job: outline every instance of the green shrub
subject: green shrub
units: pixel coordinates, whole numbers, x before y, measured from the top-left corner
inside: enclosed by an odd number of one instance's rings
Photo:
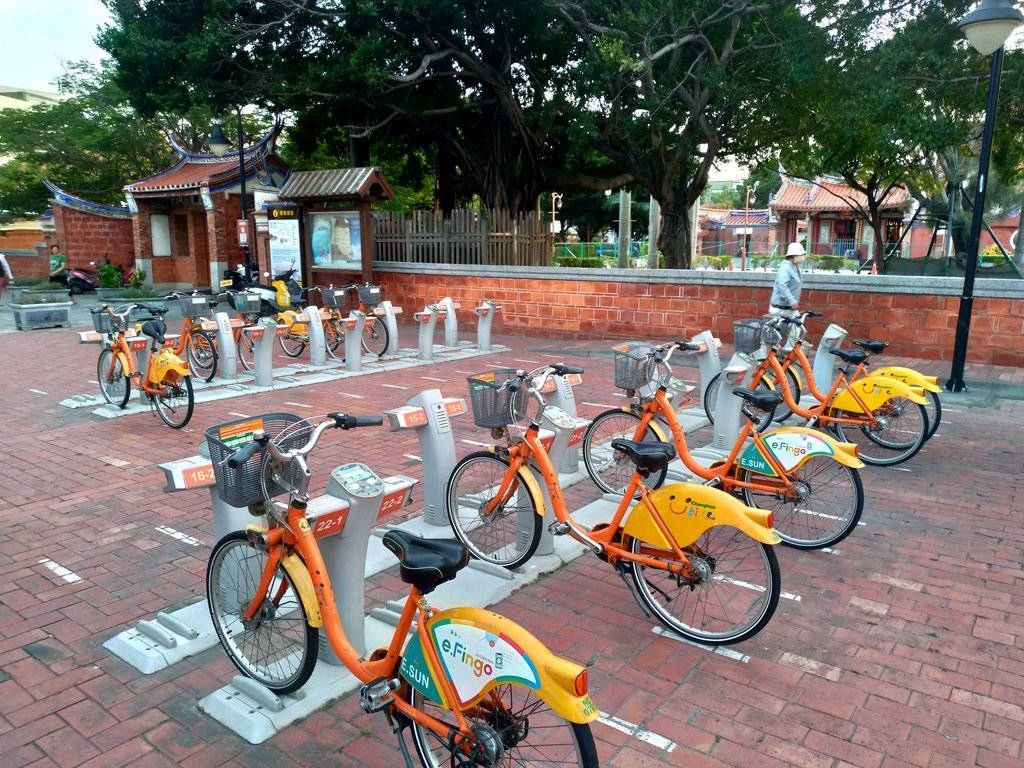
[[[605,264],[604,260],[598,257],[582,257],[568,256],[559,259],[557,263],[558,267],[587,268],[604,268]]]
[[[845,260],[840,255],[812,255],[807,258],[808,264],[811,268],[826,271],[832,271],[838,273],[843,266]]]
[[[111,296],[107,297],[111,301],[135,301],[141,299],[146,299],[161,298],[161,295],[152,289],[143,286],[139,287],[129,286]]]
[[[753,254],[749,259],[749,267],[756,269],[766,269],[777,265],[779,259],[769,254]]]
[[[137,268],[130,280],[130,287],[138,289],[144,286],[147,273],[144,269]],[[151,292],[149,295],[153,295]]]
[[[16,277],[11,280],[9,284],[12,287],[16,287],[36,289],[49,289],[50,286],[56,286],[56,288],[64,288],[57,283],[50,283],[48,277]]]
[[[122,277],[121,271],[114,265],[108,262],[104,262],[99,265],[98,270],[99,286],[103,288],[116,288],[120,286]]]
[[[698,258],[698,265],[718,270],[726,270],[733,261],[733,256],[729,255],[716,256],[712,255],[706,255]]]

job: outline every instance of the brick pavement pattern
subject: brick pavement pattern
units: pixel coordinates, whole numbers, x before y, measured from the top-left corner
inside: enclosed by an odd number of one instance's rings
[[[1020,457],[1024,439],[1024,403],[1004,399],[983,407],[968,398],[945,396],[943,426],[916,458],[899,468],[862,470],[867,498],[862,526],[832,553],[779,549],[786,598],[765,630],[734,649],[750,658],[743,662],[656,634],[613,571],[587,557],[517,592],[495,607],[539,636],[552,650],[589,665],[592,696],[602,711],[672,741],[668,749],[596,722],[593,727],[603,766],[876,768],[1024,765],[1024,666]],[[465,397],[465,373],[502,365],[529,367],[560,358],[588,369],[575,397],[583,417],[623,402],[611,385],[610,342],[494,337],[512,351],[300,388],[200,404],[188,429],[175,433],[148,413],[108,420],[57,405],[72,393],[94,393],[96,347],[80,345],[70,330],[0,333],[0,389],[3,393],[3,470],[0,474],[0,764],[7,768],[275,766],[396,766],[400,757],[383,717],[364,715],[351,695],[254,747],[197,710],[197,700],[229,681],[235,670],[219,647],[145,676],[102,649],[104,641],[141,619],[201,598],[206,556],[214,540],[206,491],[164,495],[161,462],[193,455],[206,427],[264,411],[380,413],[427,387]],[[419,474],[415,436],[381,430],[326,441],[315,458],[321,484],[333,465],[357,457],[383,474]],[[368,609],[403,590],[394,568],[367,584]],[[968,366],[968,377],[1019,383],[1020,371]],[[467,415],[453,420],[457,440],[487,440]],[[156,530],[165,525],[203,542],[198,548]],[[585,485],[570,496],[579,504],[597,495]],[[412,346],[415,328],[402,326],[402,347]],[[711,439],[706,431],[693,436],[695,446]],[[934,364],[920,363],[924,372],[943,373]],[[891,355],[889,363],[916,363]]]

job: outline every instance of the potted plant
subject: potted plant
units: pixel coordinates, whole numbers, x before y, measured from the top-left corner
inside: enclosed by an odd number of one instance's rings
[[[15,320],[15,325],[18,330],[28,330],[58,326],[70,326],[70,312],[73,304],[69,299],[67,289],[58,285],[58,290],[48,290],[24,291],[10,304]]]
[[[55,301],[60,301],[66,299],[68,295],[68,289],[59,284],[49,282],[48,278],[32,277],[30,278],[15,278],[8,286],[8,294],[11,302],[17,302],[22,295],[29,294],[44,294]]]
[[[97,296],[102,299],[106,299],[115,295],[121,289],[122,279],[122,274],[121,269],[109,262],[103,262],[98,267],[99,286],[96,290]]]

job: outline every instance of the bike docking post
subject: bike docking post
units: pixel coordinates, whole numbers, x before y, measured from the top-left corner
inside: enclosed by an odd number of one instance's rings
[[[419,324],[418,343],[418,358],[423,361],[433,361],[433,337],[438,318],[445,318],[445,313],[439,305],[427,305],[422,312],[414,313],[414,320]]]
[[[287,326],[279,326],[273,318],[267,317],[260,317],[256,325],[242,330],[242,334],[249,333],[253,341],[253,363],[255,384],[260,387],[271,387],[273,383],[273,355],[276,338],[287,332]]]
[[[840,347],[847,336],[847,331],[838,325],[830,324],[823,334],[815,350],[812,366],[812,372],[816,385],[821,391],[826,392],[830,389],[836,377],[835,372],[835,364],[837,357],[829,352]]]
[[[217,637],[204,599],[170,612],[158,612],[152,620],[140,620],[135,626],[116,635],[104,643],[103,647],[144,674],[152,674],[190,656],[195,655],[217,645]],[[214,536],[217,541],[229,532],[242,529],[255,520],[246,509],[232,506],[223,501],[217,492],[215,477],[206,442],[200,444],[198,455],[158,465],[165,473],[165,493],[205,488],[209,489],[214,522]],[[162,524],[156,528],[161,533],[193,547],[205,547],[204,543]]]
[[[238,363],[234,335],[234,330],[243,326],[243,321],[238,318],[232,318],[225,312],[217,312],[214,316],[216,327],[219,358],[217,369],[217,380],[223,383],[233,384],[237,382],[238,372]]]
[[[349,463],[334,468],[324,495],[310,500],[306,514],[313,533],[316,537],[333,587],[340,622],[351,644],[363,655],[368,649],[387,646],[394,626],[365,615],[365,569],[367,549],[372,527],[380,516],[400,509],[405,505],[415,480],[404,476],[381,478],[363,463]],[[199,700],[200,709],[253,744],[262,743],[287,726],[319,710],[340,696],[359,687],[360,683],[339,661],[321,629],[317,665],[308,682],[298,692],[279,696],[247,677],[235,675],[230,684]]]
[[[710,382],[721,370],[721,363],[718,352],[722,342],[709,331],[704,331],[692,337],[691,342],[701,344],[701,350],[695,353],[697,358],[700,378],[699,387],[700,396],[699,401],[700,410],[703,410],[707,388]]]
[[[490,300],[484,300],[483,304],[475,309],[474,311],[478,318],[477,335],[477,347],[479,351],[491,351],[491,329],[494,317],[501,310],[501,306]]]
[[[423,490],[424,498],[423,519],[428,525],[449,528],[445,510],[445,483],[456,465],[456,450],[450,417],[467,413],[467,404],[463,398],[445,398],[439,389],[428,389],[410,398],[406,405],[384,411],[390,430],[414,429],[417,436],[424,479]]]
[[[310,361],[311,366],[322,367],[326,365],[327,350],[325,337],[319,308],[310,305],[294,317],[296,322],[302,322],[306,324],[309,341]]]
[[[565,376],[553,375],[548,378],[542,391],[545,396],[547,407],[562,411],[570,417],[576,420],[577,416],[576,403],[572,387],[582,383],[582,376],[576,373],[572,373]],[[564,446],[559,460],[554,462],[560,474],[572,474],[579,471],[579,453],[578,446],[582,439],[582,434],[577,441]],[[554,428],[548,417],[546,408],[544,419],[544,426]]]
[[[385,355],[395,355],[399,352],[398,339],[398,328],[396,315],[403,312],[402,307],[396,307],[389,301],[385,300],[375,307],[373,311],[378,317],[381,317],[389,333],[389,340],[388,345],[385,351]]]
[[[347,372],[358,372],[362,370],[362,337],[366,319],[365,313],[355,310],[344,320],[345,336],[344,342],[345,348],[345,367]]]

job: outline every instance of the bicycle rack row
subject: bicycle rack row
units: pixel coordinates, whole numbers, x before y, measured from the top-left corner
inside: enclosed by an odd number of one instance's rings
[[[457,460],[451,419],[468,412],[465,399],[445,397],[438,389],[429,389],[411,397],[404,406],[385,411],[390,431],[411,429],[416,432],[422,464],[422,515],[372,531],[378,507],[382,513],[400,509],[408,500],[414,479],[402,476],[385,478],[381,493],[370,499],[350,495],[333,477],[326,497],[310,501],[311,514],[328,523],[343,514],[349,518],[334,550],[321,547],[330,570],[336,560],[343,564],[337,574],[331,570],[342,623],[351,640],[363,649],[379,647],[388,640],[402,607],[393,603],[364,615],[364,579],[395,565],[394,557],[380,542],[387,529],[398,527],[429,537],[451,537],[444,509],[445,483]],[[241,676],[200,700],[200,708],[250,742],[261,743],[291,723],[306,716],[359,685],[328,653],[323,653],[312,678],[299,692],[281,697]],[[169,613],[159,613],[110,639],[103,646],[147,675],[218,644],[204,600]],[[431,602],[439,608],[463,604],[489,605],[502,600],[523,584],[583,554],[583,547],[565,537],[554,539],[547,530],[548,521],[541,527],[545,534],[533,559],[518,574],[474,560],[463,575],[432,593]],[[576,449],[590,421],[577,417],[572,387],[582,380],[579,376],[551,377],[545,391],[548,406],[541,434],[565,487],[586,477],[578,468]],[[167,479],[166,492],[206,488],[210,491],[216,537],[254,522],[247,510],[228,506],[217,495],[212,464],[202,451],[198,455],[161,465]],[[600,500],[574,514],[578,519],[595,523],[608,516],[615,502]],[[359,511],[370,508],[374,515]],[[321,650],[328,650],[322,638]]]
[[[448,296],[436,304],[426,305],[423,311],[413,314],[419,329],[418,338],[418,358],[429,362],[434,359],[435,351],[444,352],[472,345],[468,342],[458,342],[457,310],[462,308]],[[491,328],[495,315],[501,311],[501,306],[490,300],[484,300],[483,304],[473,309],[478,318],[477,331],[477,348],[481,351],[489,351],[491,347]],[[437,321],[440,319],[444,320],[444,346],[438,346],[433,343]]]

